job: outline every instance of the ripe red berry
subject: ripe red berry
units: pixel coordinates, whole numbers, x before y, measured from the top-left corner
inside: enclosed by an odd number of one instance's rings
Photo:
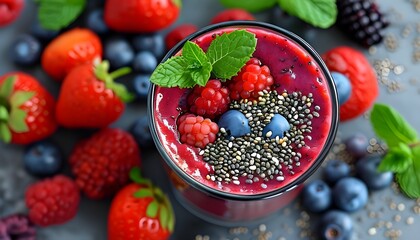
[[[270,69],[266,65],[262,65],[260,61],[255,58],[251,58],[241,70],[238,75],[233,78],[229,85],[230,92],[230,98],[233,100],[257,98],[260,91],[265,90],[270,90],[270,88],[273,84],[273,78],[270,73]]]
[[[79,206],[80,198],[80,192],[73,180],[63,175],[58,175],[52,178],[41,181],[29,186],[25,194],[26,205],[29,210],[29,219],[34,223],[40,226],[47,226],[64,223],[72,219],[76,214]]]
[[[255,20],[255,18],[252,14],[245,10],[241,9],[229,9],[222,11],[215,16],[214,17],[211,22],[211,24],[214,24],[228,21],[232,21],[241,20],[250,21]]]
[[[179,117],[178,122],[178,130],[180,134],[180,141],[182,142],[196,147],[203,148],[209,143],[213,143],[216,139],[216,135],[219,129],[218,125],[214,122],[212,122],[209,118],[205,118],[205,119],[201,116],[196,116],[192,114],[187,114]]]
[[[227,111],[230,103],[229,92],[228,88],[224,87],[220,81],[213,79],[214,80],[209,80],[205,86],[196,86],[193,90],[188,97],[188,103],[191,112],[201,116],[206,117],[213,119]]]
[[[129,133],[119,129],[114,129],[106,128],[98,132],[88,139],[79,143],[73,151],[69,159],[73,174],[75,175],[77,184],[87,197],[93,199],[101,199],[111,196],[124,186],[129,182],[129,173],[132,168],[140,165],[140,152],[137,144],[134,139]]]
[[[165,38],[165,42],[167,50],[169,50],[175,46],[178,43],[191,34],[197,31],[198,29],[196,25],[192,24],[181,24],[173,29],[167,34]]]

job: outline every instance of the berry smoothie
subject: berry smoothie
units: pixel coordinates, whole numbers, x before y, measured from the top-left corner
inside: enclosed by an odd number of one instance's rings
[[[257,41],[256,49],[252,56],[258,59],[269,68],[274,82],[271,92],[260,93],[260,97],[254,101],[271,101],[271,106],[260,108],[263,114],[272,114],[275,105],[281,102],[281,113],[289,122],[292,127],[284,137],[276,140],[268,141],[266,145],[273,143],[274,147],[270,145],[270,152],[278,153],[266,156],[263,150],[246,156],[250,157],[243,168],[256,169],[255,160],[262,164],[257,164],[260,171],[242,172],[231,179],[229,174],[222,175],[219,171],[224,169],[233,172],[231,168],[227,169],[226,164],[218,166],[212,159],[218,158],[214,152],[217,147],[218,142],[214,143],[212,148],[205,150],[180,142],[177,127],[177,119],[182,115],[187,96],[191,90],[179,88],[167,88],[154,85],[149,100],[149,105],[152,116],[152,133],[165,160],[170,160],[169,167],[178,174],[169,174],[184,183],[184,190],[192,186],[203,189],[207,196],[215,193],[217,199],[245,200],[260,200],[269,196],[288,195],[283,193],[295,187],[312,174],[322,161],[330,147],[335,134],[337,122],[337,107],[335,90],[330,77],[318,56],[309,50],[307,46],[303,47],[290,37],[275,31],[257,26],[251,25],[245,26],[228,26],[211,30],[191,39],[205,51],[216,36],[239,29],[244,29],[256,35]],[[202,198],[197,194],[192,194],[186,197],[200,208],[206,208],[210,203],[208,199]],[[219,210],[206,209],[218,216],[233,215],[225,212],[232,206],[228,201],[222,202]],[[277,206],[287,204],[291,199],[282,198],[272,205],[265,203],[266,209],[273,211]],[[248,101],[237,101],[236,107],[240,110]],[[251,217],[236,216],[231,219],[247,220]],[[230,149],[236,146],[234,142],[228,144]],[[252,107],[258,108],[262,103],[255,103]],[[236,161],[244,161],[240,156]],[[261,136],[257,139],[263,139],[267,136]],[[260,148],[251,144],[251,148]],[[179,50],[173,53],[180,54]],[[265,164],[263,159],[268,159]],[[247,116],[253,115],[249,112]]]

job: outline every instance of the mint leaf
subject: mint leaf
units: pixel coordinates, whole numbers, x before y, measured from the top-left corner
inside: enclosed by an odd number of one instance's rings
[[[189,68],[191,72],[190,73],[192,78],[197,84],[201,86],[205,86],[210,77],[211,72],[212,70],[212,66],[209,60],[203,50],[196,44],[192,42],[187,41],[182,49],[182,56],[190,63]]]
[[[221,35],[216,37],[211,43],[208,49],[206,54],[211,63],[213,67],[212,73],[213,73],[215,77],[222,79],[229,79],[237,74],[240,70],[251,57],[256,48],[257,40],[254,34],[250,33],[245,30],[237,30],[229,33],[225,33]]]
[[[412,149],[413,158],[411,162],[411,163],[407,169],[405,170],[407,171],[401,172],[396,174],[396,178],[399,184],[401,189],[408,197],[415,198],[419,198],[420,196],[420,147],[418,146],[413,148]]]
[[[337,15],[337,9],[335,1],[336,0],[278,0],[279,6],[286,12],[291,15],[295,16],[308,23],[316,27],[327,28],[331,26],[335,23]]]
[[[373,128],[377,136],[383,139],[387,144],[391,148],[397,146],[401,143],[409,144],[417,140],[417,135],[416,131],[412,128],[398,112],[391,107],[383,104],[375,104],[371,112],[370,119]]]
[[[160,86],[167,87],[172,87],[189,88],[193,87],[196,83],[194,81],[191,76],[191,70],[187,68],[189,67],[189,63],[187,59],[181,56],[176,56],[169,58],[164,64],[159,64],[151,76],[150,79],[151,82]]]
[[[46,29],[51,30],[59,30],[67,26],[75,20],[82,12],[86,4],[86,0],[39,0],[38,17],[41,25]]]
[[[378,170],[383,172],[387,171],[391,171],[397,173],[406,171],[406,170],[412,162],[412,158],[413,158],[412,152],[409,146],[403,143],[398,143],[400,144],[396,147],[391,148],[382,160],[379,166],[378,165]]]

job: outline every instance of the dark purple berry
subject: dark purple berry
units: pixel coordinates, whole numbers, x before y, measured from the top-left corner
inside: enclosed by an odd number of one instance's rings
[[[133,86],[133,90],[138,100],[144,100],[147,98],[149,89],[151,84],[150,81],[150,75],[148,74],[139,74],[135,76],[132,82]]]
[[[345,162],[341,160],[334,159],[329,161],[328,161],[324,169],[324,177],[326,181],[332,184],[336,183],[339,180],[350,175],[350,166]]]
[[[353,222],[351,218],[347,213],[340,211],[332,210],[324,214],[321,218],[319,230],[321,240],[350,240],[353,232]]]
[[[130,128],[130,131],[136,141],[140,147],[149,147],[153,146],[153,139],[151,133],[149,129],[149,119],[148,115],[142,115],[134,122]]]
[[[371,156],[365,157],[359,160],[356,165],[356,173],[361,180],[364,181],[368,188],[372,190],[379,190],[390,186],[393,180],[393,172],[380,172],[377,170],[379,165],[382,160],[382,157],[378,155],[375,156]]]
[[[42,177],[46,177],[54,175],[61,171],[64,162],[61,150],[59,148],[56,144],[50,141],[43,141],[32,144],[25,151],[23,158],[24,165],[26,170],[32,175]]]
[[[12,215],[0,219],[0,240],[36,240],[36,234],[34,225],[30,221],[27,216],[18,214]]]
[[[318,179],[306,184],[303,189],[301,194],[302,202],[303,206],[309,211],[314,212],[321,212],[326,210],[330,207],[332,198],[331,191],[330,187],[323,181]]]
[[[134,59],[133,64],[133,70],[137,72],[142,73],[151,74],[155,69],[158,63],[157,59],[156,58],[151,52],[147,51],[144,51],[137,53]]]
[[[95,9],[89,13],[86,19],[86,26],[93,31],[98,34],[105,34],[109,32],[109,29],[105,23],[103,16],[103,10],[101,9]]]
[[[160,60],[163,56],[164,55],[166,50],[165,48],[165,44],[163,36],[160,34],[142,34],[136,36],[132,38],[132,44],[134,48],[137,52],[144,51],[149,51],[155,55],[156,59]]]
[[[360,133],[356,133],[345,140],[345,142],[346,150],[352,155],[357,158],[364,157],[367,153],[367,149],[369,145],[369,142],[366,136]]]
[[[363,208],[366,204],[368,200],[368,192],[367,187],[364,182],[356,178],[352,177],[341,178],[334,186],[333,191],[333,200],[336,207],[347,212],[354,212]]]
[[[113,69],[116,69],[127,66],[131,66],[134,59],[135,55],[134,51],[131,46],[126,39],[118,37],[113,37],[115,38],[108,39],[105,43],[104,51],[104,55],[105,59],[109,60],[110,64]]]
[[[59,32],[60,31],[54,30],[48,30],[42,27],[38,20],[36,20],[33,24],[30,31],[33,36],[37,38],[42,42],[47,42],[58,36]]]
[[[30,35],[26,34],[21,34],[23,35],[18,36],[15,40],[10,48],[10,55],[12,62],[18,65],[23,66],[32,66],[38,63],[41,55],[42,47],[40,43],[37,39]]]

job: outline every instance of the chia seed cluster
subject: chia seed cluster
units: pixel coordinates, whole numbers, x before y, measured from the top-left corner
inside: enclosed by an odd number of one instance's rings
[[[216,182],[232,183],[239,186],[242,182],[251,184],[262,181],[261,188],[267,188],[266,182],[273,179],[280,182],[285,180],[285,171],[294,174],[294,168],[300,166],[300,160],[302,156],[299,150],[306,145],[305,140],[311,140],[312,124],[312,119],[319,116],[320,107],[315,105],[312,93],[304,95],[300,92],[293,92],[289,93],[285,91],[280,94],[276,91],[263,91],[259,93],[259,98],[253,101],[245,99],[238,101],[233,101],[230,105],[230,109],[234,109],[243,113],[248,120],[251,131],[250,133],[240,137],[233,137],[228,134],[224,128],[220,128],[216,141],[207,145],[206,148],[200,151],[204,161],[211,165],[214,172],[206,176],[207,179]],[[275,114],[280,114],[287,119],[290,125],[290,129],[285,133],[283,138],[277,137],[272,139],[270,131],[263,135],[263,129],[270,121]]]

